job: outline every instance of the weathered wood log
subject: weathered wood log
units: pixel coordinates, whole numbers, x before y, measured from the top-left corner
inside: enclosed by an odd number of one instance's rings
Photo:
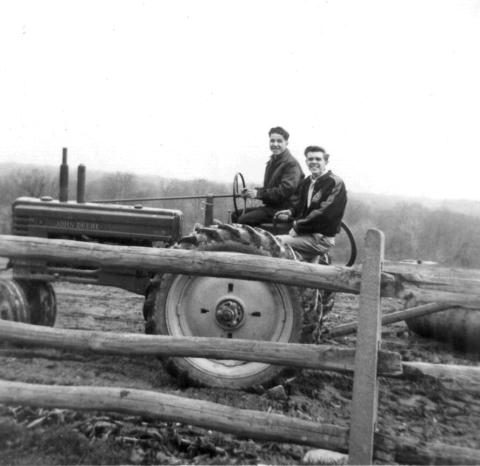
[[[451,304],[447,303],[430,303],[387,314],[382,316],[381,324],[386,325],[407,319],[420,316],[426,315],[448,309],[452,308]],[[329,337],[336,337],[351,334],[356,332],[358,323],[355,320],[355,322],[339,325],[330,329],[326,329],[324,334]]]
[[[115,388],[111,387],[42,385],[17,382],[0,381],[0,403],[11,405],[25,405],[44,408],[61,408],[81,410],[112,411],[134,415],[158,418],[164,421],[185,423],[257,440],[274,441],[303,444],[345,452],[347,448],[347,435],[348,429],[330,424],[322,424],[278,414],[251,410],[234,408],[216,403],[150,391],[126,388]]]
[[[255,440],[293,443],[347,453],[348,448],[348,428],[304,420],[283,415],[252,410],[234,408],[212,402],[143,390],[113,387],[40,385],[0,380],[0,403],[15,406],[22,405],[43,408],[59,408],[89,411],[108,411],[160,419],[166,422],[179,422]],[[394,461],[407,464],[480,464],[480,451],[471,449],[435,443],[420,443],[404,437],[394,438],[379,434],[375,434],[374,459],[390,465]]]
[[[400,262],[385,261],[383,270],[395,277],[396,286],[400,286],[402,297],[408,298],[408,293],[411,293],[413,302],[419,303],[442,302],[480,310],[480,270],[472,269],[463,269],[452,267],[444,267],[439,265],[407,264]]]
[[[480,450],[458,446],[448,445],[438,442],[422,443],[409,438],[398,439],[395,449],[395,454],[394,461],[403,464],[428,465],[480,465]]]
[[[350,372],[354,369],[355,350],[351,348],[342,348],[324,345],[308,345],[291,343],[269,342],[249,340],[197,337],[179,337],[78,330],[52,328],[0,320],[0,336],[1,340],[33,346],[43,346],[78,351],[91,351],[107,354],[175,356],[188,357],[203,357],[219,359],[233,359],[260,362],[302,368]],[[397,375],[401,373],[401,359],[398,353],[379,350],[378,370],[381,375]]]
[[[480,393],[480,367],[476,366],[455,365],[445,364],[435,364],[417,361],[410,361],[408,362],[403,362],[404,375],[410,376],[425,375],[441,379],[453,379],[461,384],[467,384],[471,387],[475,385]]]
[[[208,252],[177,249],[119,246],[84,242],[3,235],[0,235],[0,256],[13,258],[43,260],[53,263],[65,263],[98,267],[140,269],[155,272],[165,272],[179,274],[211,276],[267,281],[301,286],[322,287],[339,291],[358,293],[360,288],[361,273],[352,269],[306,263],[284,259],[238,253],[222,252]]]
[[[417,283],[419,287],[425,290],[451,292],[456,294],[458,289],[462,289],[468,294],[479,294],[480,274],[480,270],[467,268],[447,267],[436,264],[432,265],[421,264],[407,264],[403,262],[385,261],[384,263],[384,269],[390,273],[401,277],[413,285]]]
[[[53,263],[65,263],[98,267],[139,269],[143,270],[181,274],[211,276],[266,281],[359,294],[361,275],[361,267],[326,266],[275,258],[236,253],[191,251],[187,250],[120,246],[74,241],[3,235],[0,239],[0,256],[13,258],[43,260]],[[480,308],[480,271],[467,270],[468,272],[431,266],[398,264],[385,262],[381,280],[381,295],[385,297],[416,298],[420,302],[447,302],[473,308]]]

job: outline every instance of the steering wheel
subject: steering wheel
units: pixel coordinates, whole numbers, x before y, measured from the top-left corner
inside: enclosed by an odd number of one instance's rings
[[[341,224],[341,230],[343,230],[346,235],[347,236],[350,248],[350,254],[348,260],[345,265],[348,267],[352,266],[354,264],[357,257],[357,248],[355,240],[353,234],[347,225],[342,221]]]
[[[241,196],[241,191],[246,187],[245,180],[242,173],[239,172],[235,174],[233,182],[233,201],[234,209],[237,219],[246,212],[246,199]],[[238,197],[242,199],[240,209],[237,201]]]

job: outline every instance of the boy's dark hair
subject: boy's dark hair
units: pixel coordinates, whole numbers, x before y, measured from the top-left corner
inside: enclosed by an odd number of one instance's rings
[[[289,133],[284,129],[281,127],[274,127],[270,129],[268,134],[270,137],[272,133],[279,134],[287,141],[288,141],[289,137]]]
[[[306,157],[309,152],[322,152],[324,155],[324,159],[327,163],[329,159],[329,155],[325,150],[325,149],[319,146],[312,145],[314,146],[309,146],[305,148],[304,154]]]

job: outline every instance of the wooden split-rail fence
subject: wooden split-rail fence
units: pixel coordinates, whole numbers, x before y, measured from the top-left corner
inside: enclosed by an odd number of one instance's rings
[[[259,440],[296,443],[346,453],[350,464],[371,464],[373,460],[389,463],[406,461],[426,464],[480,464],[480,451],[435,443],[421,444],[385,436],[375,431],[378,402],[378,376],[394,377],[413,372],[431,375],[458,374],[480,384],[480,368],[438,365],[412,362],[402,362],[399,353],[380,350],[381,325],[388,322],[381,315],[381,296],[389,296],[429,303],[412,310],[400,311],[390,321],[437,311],[453,305],[476,309],[480,308],[480,274],[476,271],[457,271],[454,275],[447,269],[436,268],[434,272],[416,267],[414,274],[408,265],[385,262],[383,257],[384,243],[383,232],[369,229],[366,239],[363,268],[324,266],[241,254],[142,248],[9,236],[0,236],[0,256],[112,267],[135,267],[153,271],[262,280],[359,294],[358,325],[337,328],[337,335],[357,331],[356,350],[325,345],[315,345],[212,338],[160,336],[58,329],[0,320],[0,336],[3,340],[21,344],[115,354],[205,357],[263,362],[285,366],[354,373],[350,429],[276,414],[234,408],[215,403],[144,390],[83,386],[40,385],[0,380],[0,403],[41,407],[112,411],[159,418],[165,421],[181,422]]]

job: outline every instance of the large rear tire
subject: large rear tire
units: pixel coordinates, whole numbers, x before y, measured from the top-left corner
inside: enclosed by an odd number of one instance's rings
[[[153,279],[148,289],[144,307],[147,333],[186,336],[220,337],[283,342],[299,342],[302,328],[302,312],[296,288],[280,284],[225,278],[164,274]],[[242,389],[257,385],[268,385],[279,375],[284,367],[261,363],[197,358],[167,358],[164,362],[168,371],[176,376],[186,377],[190,383],[227,388]],[[292,250],[285,250],[270,233],[242,225],[218,225],[208,228],[201,228],[178,244],[179,248],[206,251],[226,251],[289,258],[293,258]]]

